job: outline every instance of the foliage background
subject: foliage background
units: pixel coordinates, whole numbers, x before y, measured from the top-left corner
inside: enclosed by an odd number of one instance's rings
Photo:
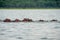
[[[60,8],[60,0],[0,0],[0,8]]]

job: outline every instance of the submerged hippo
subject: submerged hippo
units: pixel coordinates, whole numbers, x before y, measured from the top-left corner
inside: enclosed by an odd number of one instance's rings
[[[39,22],[47,22],[49,21],[43,20],[39,20]]]
[[[25,18],[21,21],[24,22],[32,22],[32,19],[26,18]]]
[[[51,22],[55,22],[59,21],[54,19],[52,20],[51,21]]]
[[[3,22],[11,22],[11,20],[7,18],[8,19],[3,20]]]
[[[21,22],[21,20],[17,19],[16,19],[12,22]]]

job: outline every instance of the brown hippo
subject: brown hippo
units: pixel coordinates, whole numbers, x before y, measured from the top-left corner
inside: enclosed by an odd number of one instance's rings
[[[7,18],[4,20],[2,21],[6,22],[11,22],[11,20]]]
[[[25,18],[21,21],[26,22],[32,22],[32,19],[26,18]]]
[[[12,22],[21,22],[21,20],[17,19],[16,19]]]

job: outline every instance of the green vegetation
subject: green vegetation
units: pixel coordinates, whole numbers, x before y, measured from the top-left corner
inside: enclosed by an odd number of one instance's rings
[[[0,0],[0,8],[60,8],[60,0]]]

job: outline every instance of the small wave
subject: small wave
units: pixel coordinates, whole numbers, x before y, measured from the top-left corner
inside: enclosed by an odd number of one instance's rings
[[[6,35],[4,33],[0,33],[0,35]]]
[[[45,37],[43,38],[39,38],[42,39],[49,39]]]
[[[56,26],[55,29],[60,29],[60,26]]]
[[[24,39],[21,37],[15,37],[18,39]]]

